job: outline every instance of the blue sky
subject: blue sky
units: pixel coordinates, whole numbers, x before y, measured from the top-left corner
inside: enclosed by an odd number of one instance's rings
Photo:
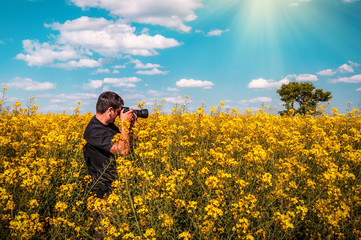
[[[247,109],[256,110],[263,105],[283,109],[277,90],[282,84],[292,81],[310,81],[318,88],[332,92],[331,107],[337,107],[340,112],[346,112],[349,100],[353,107],[361,108],[361,1],[357,0],[122,0],[3,0],[0,12],[0,87],[7,87],[5,105],[10,105],[19,100],[25,107],[30,97],[34,97],[40,112],[72,112],[78,100],[82,102],[81,112],[95,112],[95,103],[100,92],[109,90],[117,92],[125,101],[125,106],[136,106],[138,102],[146,102],[145,107],[152,108],[156,99],[166,99],[164,109],[171,109],[176,103],[183,104],[185,95],[189,96],[189,109],[197,109],[204,101],[207,110],[224,100],[226,108],[233,108],[242,112]]]

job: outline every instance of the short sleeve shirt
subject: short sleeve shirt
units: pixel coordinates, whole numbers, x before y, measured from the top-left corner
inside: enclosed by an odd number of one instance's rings
[[[95,187],[102,188],[102,192],[110,191],[111,183],[115,179],[116,173],[116,167],[114,161],[111,161],[111,158],[115,156],[110,152],[112,145],[112,140],[115,135],[120,132],[118,127],[117,127],[112,123],[105,125],[101,122],[94,116],[90,121],[85,130],[84,134],[84,138],[87,142],[83,149],[85,161],[88,168],[89,174],[91,175],[94,182],[102,182]],[[96,189],[96,191],[98,196],[104,193],[98,193]]]

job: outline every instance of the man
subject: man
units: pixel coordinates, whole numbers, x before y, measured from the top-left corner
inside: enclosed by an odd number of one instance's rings
[[[114,160],[111,159],[117,154],[124,155],[129,155],[131,135],[131,129],[136,121],[137,117],[134,113],[132,109],[125,113],[123,108],[124,102],[118,94],[109,91],[101,94],[98,99],[96,106],[96,115],[91,119],[84,132],[84,138],[87,142],[83,149],[85,161],[88,168],[88,171],[92,178],[92,192],[96,193],[97,197],[102,198],[106,197],[111,191],[111,185],[116,177],[116,165]],[[118,115],[121,121],[121,132],[119,128],[113,123]],[[121,139],[113,144],[112,139],[117,133],[121,133]],[[131,122],[130,124],[125,123],[125,121]]]

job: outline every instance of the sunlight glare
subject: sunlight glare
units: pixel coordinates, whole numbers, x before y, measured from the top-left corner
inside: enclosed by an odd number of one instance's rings
[[[283,8],[285,6],[289,5],[289,1],[283,0],[245,0],[248,2],[249,20],[253,23],[264,23],[266,22],[270,24],[272,22],[276,21],[277,18],[279,14],[282,14]]]
[[[252,55],[259,60],[258,64],[269,67],[269,72],[276,71],[283,67],[283,60],[280,49],[281,49],[280,40],[283,33],[282,28],[287,22],[288,14],[288,10],[290,6],[290,0],[244,0],[242,5],[243,9],[240,13],[243,20],[240,24],[241,41],[243,45],[247,45],[249,49],[252,49]]]

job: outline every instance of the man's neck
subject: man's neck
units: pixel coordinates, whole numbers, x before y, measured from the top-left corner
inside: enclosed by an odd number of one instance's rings
[[[102,123],[105,125],[108,125],[109,124],[108,120],[109,122],[109,118],[107,117],[105,113],[101,114],[100,113],[96,113],[95,117]]]

